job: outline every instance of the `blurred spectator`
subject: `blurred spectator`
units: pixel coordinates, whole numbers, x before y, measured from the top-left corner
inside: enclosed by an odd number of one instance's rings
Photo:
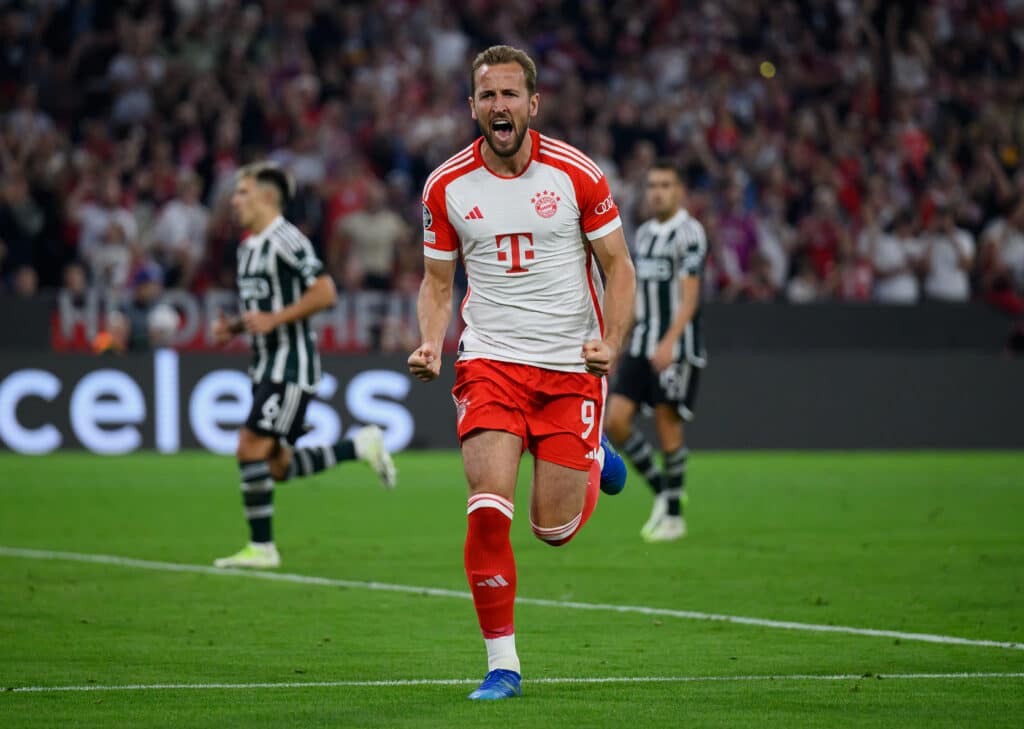
[[[131,298],[122,313],[126,320],[127,338],[127,350],[132,351],[146,351],[150,349],[150,315],[163,291],[162,281],[163,275],[158,266],[150,264],[139,268],[134,274],[131,280],[132,292]]]
[[[756,302],[770,302],[776,300],[780,290],[776,280],[775,271],[771,261],[760,248],[751,257],[750,270],[745,278],[742,286],[737,293],[737,300]]]
[[[150,198],[155,204],[160,205],[173,198],[179,187],[181,174],[176,166],[174,159],[174,146],[169,140],[159,139],[152,142],[149,161],[142,171],[146,178],[144,182],[136,181],[136,189],[144,188]]]
[[[35,202],[30,192],[26,178],[20,170],[12,168],[1,182],[0,193],[0,273],[7,273],[26,267],[32,267],[38,250],[42,242],[41,237],[45,224],[44,210]]]
[[[76,307],[80,307],[84,305],[85,299],[89,289],[89,280],[85,269],[79,262],[72,262],[65,266],[62,273],[62,288],[71,298],[71,303]]]
[[[116,222],[127,240],[135,242],[138,238],[138,225],[131,211],[123,205],[121,183],[117,176],[111,173],[106,173],[94,182],[88,178],[81,183],[68,200],[69,218],[78,225],[77,255],[87,261],[91,259],[95,251],[103,242],[112,222]]]
[[[842,237],[840,244],[838,258],[827,283],[829,293],[838,301],[861,302],[870,300],[872,294],[873,272],[871,265],[868,260],[860,255],[852,241],[847,237]]]
[[[394,279],[394,290],[405,295],[412,297],[418,294],[423,278],[422,251],[419,245],[410,237],[399,246],[396,271]]]
[[[916,304],[921,296],[917,273],[923,253],[921,242],[915,237],[913,216],[908,210],[896,214],[889,231],[884,231],[877,216],[873,212],[860,235],[858,246],[872,267],[874,278],[874,299],[880,303],[893,304]]]
[[[87,259],[92,274],[91,278],[95,286],[112,291],[122,291],[126,289],[131,271],[133,259],[131,246],[120,223],[115,220],[111,220],[101,240],[93,247],[90,255]]]
[[[342,219],[347,216],[366,207],[369,187],[373,182],[373,178],[363,164],[356,160],[345,160],[335,178],[326,184],[327,204],[326,224],[329,237],[333,235]]]
[[[973,264],[975,252],[974,238],[969,232],[956,226],[953,212],[944,200],[936,204],[931,231],[923,237],[923,250],[924,290],[926,295],[933,299],[949,302],[962,302],[970,299],[970,280],[969,273]]]
[[[470,40],[457,23],[457,17],[454,13],[440,12],[439,25],[433,28],[430,34],[431,43],[430,52],[430,59],[433,73],[438,77],[465,72],[466,55],[471,51]]]
[[[122,50],[112,59],[106,75],[114,93],[110,117],[112,123],[118,127],[141,122],[153,113],[155,106],[153,90],[163,80],[166,66],[164,59],[154,50],[160,29],[159,22],[153,15],[142,22],[134,23],[123,15],[118,25],[119,44]]]
[[[814,205],[811,214],[802,220],[798,232],[796,252],[807,257],[812,264],[817,277],[821,282],[830,277],[839,257],[840,249],[848,235],[846,227],[841,219],[835,193],[829,186],[821,185],[814,190]]]
[[[812,259],[806,255],[801,255],[795,259],[796,265],[796,272],[787,285],[786,294],[786,299],[789,303],[798,304],[806,304],[813,303],[821,299],[824,293],[823,282],[818,275]]]
[[[725,206],[718,217],[715,234],[721,265],[721,286],[728,291],[738,292],[746,285],[748,276],[752,270],[752,260],[758,249],[758,232],[755,218],[746,210],[742,186],[736,180],[728,185],[725,195]]]
[[[21,90],[16,107],[7,114],[6,122],[10,131],[19,139],[21,144],[30,148],[35,146],[40,137],[54,131],[54,124],[52,119],[49,115],[38,108],[38,88],[32,84],[28,84]]]
[[[789,254],[796,244],[796,232],[786,219],[785,200],[781,194],[767,190],[762,197],[761,212],[756,221],[758,244],[757,260],[754,264],[763,285],[770,286],[774,295],[783,290],[789,271]]]
[[[161,210],[148,236],[149,240],[148,247],[165,272],[164,284],[170,287],[190,288],[197,270],[205,255],[210,214],[201,201],[202,182],[197,174],[187,171],[179,175],[177,185],[177,196],[169,201]]]
[[[215,208],[220,201],[231,196],[235,183],[235,175],[239,166],[239,121],[235,114],[228,114],[220,119],[215,135],[214,147],[206,161],[210,182],[211,192],[207,199],[211,208]]]
[[[290,146],[273,151],[268,158],[290,171],[297,187],[319,187],[326,178],[326,168],[324,158],[319,152],[316,135],[311,131],[306,130],[296,133]]]
[[[386,193],[382,185],[373,183],[368,190],[366,209],[346,216],[338,225],[327,252],[328,269],[336,279],[344,282],[345,288],[353,290],[368,289],[387,290],[392,288],[394,269],[399,248],[410,239],[411,229],[393,210],[385,207]]]
[[[1022,196],[1007,216],[998,218],[988,225],[982,235],[980,268],[982,285],[985,297],[992,304],[1014,315],[1024,314],[1024,196]]]

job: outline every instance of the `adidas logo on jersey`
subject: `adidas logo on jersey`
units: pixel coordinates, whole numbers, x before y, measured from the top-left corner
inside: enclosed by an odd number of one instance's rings
[[[474,208],[463,218],[466,220],[480,220],[484,217],[478,206],[474,206]]]
[[[493,577],[476,583],[476,586],[499,587],[509,586],[509,583],[499,574]]]

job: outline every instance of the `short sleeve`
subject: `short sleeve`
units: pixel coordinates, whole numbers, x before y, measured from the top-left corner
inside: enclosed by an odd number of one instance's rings
[[[312,285],[318,277],[324,273],[324,266],[316,254],[310,241],[300,234],[286,236],[275,240],[279,259],[290,269],[297,273],[307,287]]]
[[[703,275],[708,251],[706,236],[703,226],[694,221],[692,228],[680,239],[680,271],[682,275],[699,277]]]
[[[589,240],[601,238],[618,228],[622,225],[618,210],[611,193],[606,177],[602,174],[595,182],[590,176],[583,176],[580,204],[582,229]]]
[[[457,259],[459,247],[457,234],[450,222],[448,216],[444,189],[442,185],[435,184],[426,188],[422,202],[424,257],[449,261]]]

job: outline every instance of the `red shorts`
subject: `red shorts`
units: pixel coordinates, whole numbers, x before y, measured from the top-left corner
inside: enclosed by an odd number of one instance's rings
[[[554,371],[533,366],[482,359],[472,359],[456,362],[456,381],[452,393],[458,409],[458,434],[460,441],[475,430],[499,430],[519,436],[535,458],[583,471],[589,470],[600,442],[606,386],[605,378],[589,374]]]

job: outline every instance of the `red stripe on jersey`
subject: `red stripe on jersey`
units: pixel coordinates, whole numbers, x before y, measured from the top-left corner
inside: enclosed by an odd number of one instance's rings
[[[434,184],[450,171],[458,167],[458,165],[472,159],[471,157],[465,157],[445,164],[434,171],[426,180],[424,186],[424,197],[428,196],[427,193],[434,185]]]
[[[451,156],[441,164],[428,176],[427,181],[428,182],[436,176],[444,172],[445,169],[454,163],[462,160],[469,156],[471,156],[473,151],[473,146],[472,143],[455,154]]]
[[[593,279],[593,263],[595,258],[592,247],[588,242],[586,246],[587,260],[588,264],[586,268],[587,276],[587,281],[593,306],[598,320],[599,328],[602,338],[606,329],[604,329],[603,315]]]
[[[429,184],[438,177],[446,172],[450,167],[467,159],[473,156],[471,146],[462,150],[449,158],[435,169],[428,177],[425,184]]]
[[[546,145],[560,149],[563,152],[577,159],[582,163],[591,167],[596,174],[601,174],[601,170],[593,160],[578,148],[564,141],[541,135],[542,142]]]
[[[475,169],[475,160],[471,153],[468,157],[461,157],[443,165],[436,170],[428,179],[425,185],[423,195],[424,199],[429,198],[430,192],[434,186],[444,178],[453,173],[458,171],[464,167],[473,165]],[[463,174],[470,170],[466,170],[458,174]]]
[[[599,182],[600,177],[595,175],[590,169],[573,159],[553,151],[549,148],[542,148],[541,153],[542,157],[546,157],[552,160],[559,160],[567,165],[571,165],[591,179],[595,183]]]
[[[542,135],[541,136],[542,145],[548,146],[561,153],[573,158],[585,166],[589,167],[593,173],[599,177],[603,174],[599,167],[585,154],[578,149],[564,142]]]
[[[464,310],[467,303],[469,299],[471,292],[471,287],[467,284],[467,289],[463,299],[460,305],[460,316],[462,316],[464,321]],[[461,250],[460,252],[460,259],[461,257]],[[464,266],[464,260],[463,263]]]

